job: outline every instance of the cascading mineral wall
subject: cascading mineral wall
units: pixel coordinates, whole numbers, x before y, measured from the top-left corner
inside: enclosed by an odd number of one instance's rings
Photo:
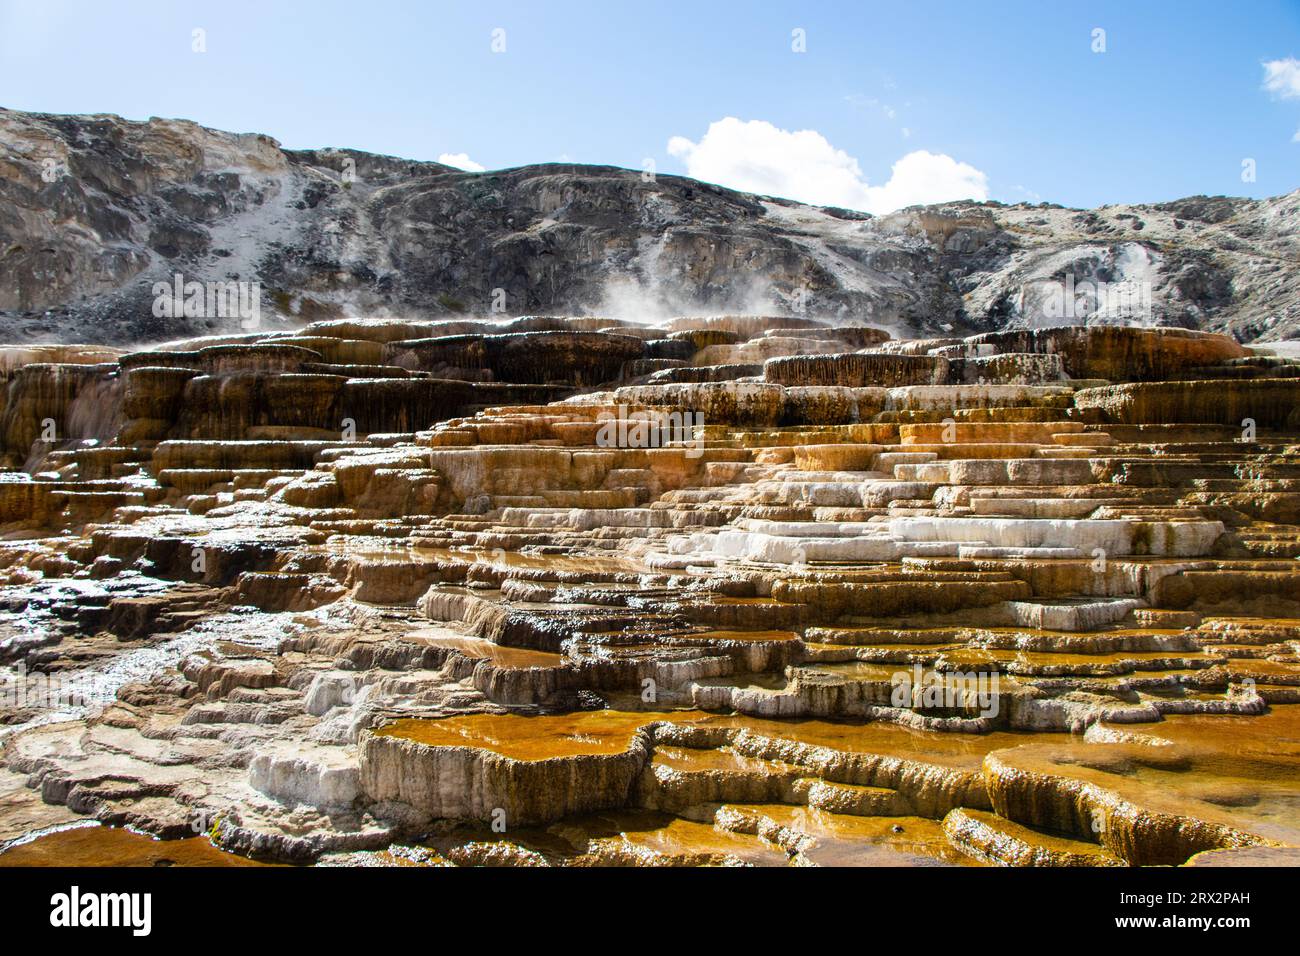
[[[170,838],[202,831],[227,851],[295,861],[610,864],[1178,865],[1243,848],[1280,863],[1299,847],[1296,734],[1300,711],[1300,427],[1293,416],[1300,365],[1214,335],[1162,329],[1069,328],[898,343],[876,328],[788,317],[727,315],[644,324],[596,316],[431,322],[349,319],[122,353],[90,347],[0,350],[6,473],[0,476],[0,747],[21,819],[54,823],[84,816]],[[81,689],[82,696],[51,721],[50,693]],[[26,833],[0,813],[0,844]]]

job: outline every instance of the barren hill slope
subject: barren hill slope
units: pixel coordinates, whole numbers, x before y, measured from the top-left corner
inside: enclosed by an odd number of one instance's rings
[[[732,311],[802,314],[892,327],[902,335],[957,334],[1048,324],[1133,321],[1114,310],[1056,320],[1042,298],[1042,282],[1059,280],[1150,283],[1150,323],[1229,332],[1244,341],[1295,337],[1300,326],[1300,192],[1265,200],[1196,197],[1169,203],[1074,210],[1057,206],[966,202],[911,208],[881,217],[755,196],[670,175],[645,181],[638,170],[549,164],[482,173],[342,149],[288,151],[265,135],[218,132],[181,119],[132,122],[110,115],[64,116],[0,110],[0,340],[129,344],[238,329],[239,319],[155,317],[153,284],[181,273],[187,281],[260,281],[263,328],[293,327],[313,319],[358,315],[444,318],[453,315],[608,312],[654,320],[671,314]]]

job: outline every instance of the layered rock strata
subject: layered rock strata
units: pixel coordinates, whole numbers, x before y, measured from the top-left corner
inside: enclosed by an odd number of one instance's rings
[[[1233,853],[1283,863],[1300,847],[1295,811],[1300,775],[1300,433],[1292,413],[1300,366],[1221,337],[1173,330],[1075,328],[951,341],[892,342],[880,330],[772,316],[685,317],[659,326],[588,317],[525,317],[501,324],[350,320],[128,353],[92,348],[5,351],[4,474],[0,476],[0,790],[0,863],[78,852],[100,861],[148,856],[120,827],[206,844],[223,858],[376,865],[1177,865]]]

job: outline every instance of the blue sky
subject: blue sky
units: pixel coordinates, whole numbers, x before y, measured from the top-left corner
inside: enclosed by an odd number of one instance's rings
[[[1300,64],[1293,78],[1285,65],[1300,57],[1300,0],[1112,2],[717,2],[386,2],[77,2],[0,0],[0,105],[30,110],[183,117],[226,130],[267,132],[289,147],[346,146],[426,160],[461,153],[488,169],[550,161],[601,163],[697,175],[869,207],[907,198],[941,180],[1005,201],[1048,200],[1076,206],[1169,199],[1196,193],[1267,196],[1300,188]],[[922,153],[886,193],[894,163],[917,151]],[[1264,88],[1266,61],[1285,64],[1272,93]],[[206,30],[206,53],[191,51],[194,28]],[[806,31],[806,53],[792,52],[794,29]],[[1093,53],[1095,28],[1105,29],[1105,53]],[[1255,182],[1242,182],[1244,159],[1254,159]],[[491,50],[495,28],[504,29],[505,52]]]

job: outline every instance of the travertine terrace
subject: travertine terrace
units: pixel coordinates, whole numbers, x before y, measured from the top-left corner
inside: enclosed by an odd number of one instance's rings
[[[1295,862],[1300,833],[1300,364],[1222,336],[1174,329],[1073,327],[901,342],[878,329],[762,315],[683,318],[655,326],[610,318],[529,316],[507,322],[343,320],[126,352],[92,345],[12,347],[2,351],[0,663],[5,664],[0,842],[49,833],[2,856],[57,861],[60,845],[109,863],[143,853],[122,830],[67,828],[84,818],[176,839],[179,856],[329,864],[678,865],[1131,865]]]

